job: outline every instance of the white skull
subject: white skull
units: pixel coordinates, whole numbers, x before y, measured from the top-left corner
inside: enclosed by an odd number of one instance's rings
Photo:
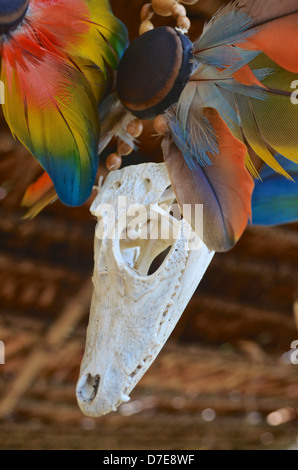
[[[170,335],[212,259],[213,255],[195,234],[185,219],[171,215],[172,205],[175,199],[170,184],[168,173],[165,164],[148,163],[134,166],[130,166],[118,171],[110,172],[91,208],[91,212],[98,217],[95,240],[95,264],[93,280],[94,288],[84,356],[77,388],[77,397],[80,408],[88,416],[100,416],[116,409],[121,403],[129,400],[129,394],[153,362]],[[154,259],[163,252],[164,258],[159,267],[154,272],[147,274]],[[155,240],[148,236],[148,227],[157,236]]]

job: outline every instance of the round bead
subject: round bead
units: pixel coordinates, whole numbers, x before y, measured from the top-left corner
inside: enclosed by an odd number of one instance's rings
[[[177,26],[182,29],[184,29],[188,31],[190,29],[191,23],[188,17],[186,16],[179,16],[177,19]]]
[[[171,10],[172,6],[176,3],[176,0],[152,0],[152,5],[154,12],[161,16],[170,16],[171,14]]]
[[[140,136],[142,134],[143,130],[143,124],[141,120],[139,119],[133,119],[128,125],[126,129],[129,134],[133,137],[136,138]]]
[[[172,16],[176,19],[180,16],[186,16],[187,13],[185,7],[182,5],[180,4],[176,4],[172,7],[171,12]]]
[[[198,2],[198,0],[180,0],[181,2],[181,3],[185,4],[190,5],[194,4]]]
[[[168,129],[168,123],[166,118],[162,115],[158,115],[154,120],[153,123],[153,127],[157,134],[161,135],[165,135],[167,133]]]
[[[133,150],[133,149],[130,145],[125,142],[120,140],[118,143],[117,148],[117,153],[121,156],[126,156],[130,154]]]
[[[113,153],[109,155],[106,160],[106,166],[109,171],[114,170],[116,170],[120,168],[122,163],[122,158],[117,153]]]
[[[140,17],[141,21],[150,20],[153,16],[154,13],[152,7],[151,3],[146,3],[142,8],[140,12]]]
[[[146,20],[142,22],[139,29],[139,35],[141,35],[150,30],[154,29],[154,26],[151,21],[147,20]]]

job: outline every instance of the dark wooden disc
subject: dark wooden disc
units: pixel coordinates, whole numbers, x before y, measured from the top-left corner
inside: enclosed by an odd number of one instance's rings
[[[128,48],[123,57],[118,70],[117,83],[118,94],[124,106],[140,119],[151,119],[160,114],[178,101],[179,97],[188,81],[192,70],[193,47],[191,41],[184,35],[170,27],[161,27],[147,32],[135,39]]]
[[[29,4],[29,0],[0,0],[0,34],[8,33],[12,29],[13,29],[19,25],[23,19],[26,13]]]

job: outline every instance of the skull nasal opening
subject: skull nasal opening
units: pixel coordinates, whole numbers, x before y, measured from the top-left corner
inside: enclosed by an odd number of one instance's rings
[[[90,402],[94,400],[97,394],[100,382],[100,375],[98,375],[92,376],[90,373],[85,375],[81,378],[77,388],[77,393],[80,399],[84,401],[85,402]]]

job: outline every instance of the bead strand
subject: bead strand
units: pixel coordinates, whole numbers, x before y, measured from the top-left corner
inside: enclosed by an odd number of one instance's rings
[[[122,164],[122,157],[127,156],[133,152],[133,147],[119,138],[117,145],[117,151],[109,155],[106,159],[106,167],[109,171],[116,170],[120,168]],[[129,122],[126,128],[126,132],[133,138],[138,138],[143,131],[143,124],[141,120],[136,118]]]
[[[186,33],[190,30],[191,23],[187,15],[187,11],[183,4],[190,5],[197,3],[198,0],[153,0],[144,4],[140,12],[140,18],[141,22],[139,30],[140,35],[155,28],[152,21],[154,14],[161,16],[172,16],[176,21],[177,28],[181,29],[181,30]],[[122,164],[122,157],[129,155],[133,151],[133,147],[119,138],[118,137],[117,147],[117,151],[109,155],[106,159],[106,166],[108,170],[116,170],[120,168]],[[141,119],[134,119],[126,126],[126,131],[131,137],[135,138],[139,137],[143,130],[143,125]],[[168,130],[168,124],[166,118],[162,115],[158,115],[153,122],[153,127],[158,135],[165,135]]]
[[[172,16],[176,21],[177,27],[182,30],[186,32],[190,29],[191,23],[187,15],[186,9],[182,4],[190,5],[194,4],[199,0],[151,0],[151,3],[144,4],[141,10],[140,15],[141,25],[140,23],[139,33],[140,35],[154,28],[154,26],[151,20],[154,14],[154,13],[160,16]]]

